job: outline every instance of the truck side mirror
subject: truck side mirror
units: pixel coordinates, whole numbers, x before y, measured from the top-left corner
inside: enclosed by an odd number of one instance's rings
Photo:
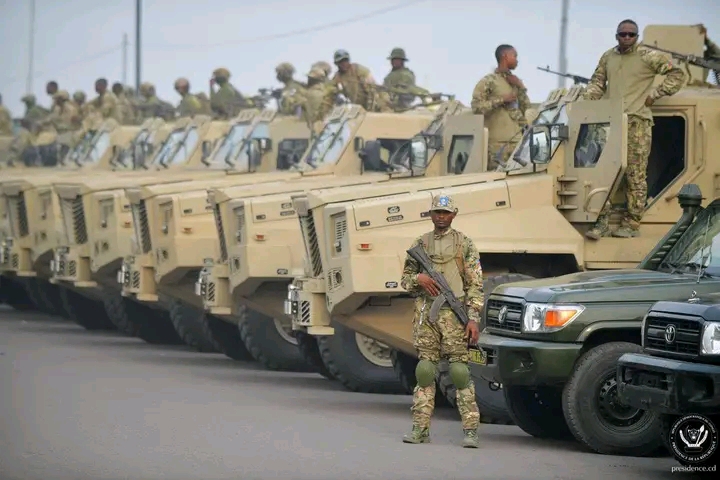
[[[551,146],[552,148],[550,127],[547,125],[540,125],[532,127],[529,141],[530,151],[530,157],[534,164],[535,163],[544,164],[549,162],[551,158]]]
[[[427,148],[432,149],[438,151],[442,151],[444,146],[443,143],[443,139],[442,135],[436,134],[425,136],[426,140]]]
[[[416,136],[411,140],[409,152],[410,168],[414,174],[416,170],[423,171],[427,168],[428,160],[428,139],[424,136]]]
[[[208,140],[204,140],[201,145],[202,151],[202,157],[205,158],[209,157],[212,152],[212,145],[210,141]]]
[[[260,151],[264,153],[269,151],[272,150],[272,140],[268,138],[259,138],[258,141],[258,146],[260,150]]]
[[[365,145],[365,140],[361,137],[355,137],[353,141],[353,145],[354,149],[355,152],[359,152],[363,149]]]

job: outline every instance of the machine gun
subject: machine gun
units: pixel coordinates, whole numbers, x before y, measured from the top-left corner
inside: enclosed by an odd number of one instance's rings
[[[433,268],[432,263],[422,245],[420,244],[406,251],[409,256],[414,259],[431,278],[437,283],[440,288],[441,293],[433,303],[430,313],[430,319],[436,318],[437,313],[442,306],[447,303],[460,322],[466,327],[470,320],[464,305],[455,295],[444,276]]]
[[[590,82],[590,78],[568,73],[563,73],[551,70],[548,65],[546,68],[541,67],[537,67],[537,69],[548,73],[567,78],[572,79],[576,85],[580,84],[584,84],[586,85]]]
[[[673,58],[679,60],[687,65],[689,64],[713,71],[716,78],[720,75],[720,60],[704,58],[693,55],[687,55],[664,49],[653,45],[643,44],[642,45],[648,48],[668,54]]]

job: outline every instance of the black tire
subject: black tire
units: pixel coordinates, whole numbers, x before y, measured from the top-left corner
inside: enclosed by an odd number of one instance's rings
[[[231,359],[239,361],[251,361],[253,358],[243,342],[237,325],[227,322],[216,316],[205,312],[201,312],[202,318],[201,317],[202,326],[205,337],[210,339],[219,351]]]
[[[64,308],[62,300],[60,296],[60,286],[53,284],[46,280],[38,280],[38,293],[44,303],[51,306],[55,315],[61,316],[66,319],[70,319],[68,312]]]
[[[202,311],[198,308],[188,305],[181,301],[176,299],[171,299],[169,303],[169,310],[171,320],[176,332],[185,344],[202,353],[218,353],[219,351],[216,345],[213,344],[212,340],[206,337],[203,330],[201,318]]]
[[[169,345],[179,345],[184,343],[177,334],[167,313],[155,310],[134,300],[123,297],[118,293],[107,291],[103,297],[105,311],[112,322],[121,333],[130,336],[137,337],[150,344]]]
[[[279,371],[308,372],[315,371],[311,365],[306,362],[296,342],[291,343],[280,334],[273,318],[248,308],[242,308],[239,315],[240,321],[238,326],[241,338],[253,358],[267,369]]]
[[[101,302],[86,297],[64,287],[60,287],[60,296],[63,303],[63,307],[68,314],[70,319],[87,330],[117,330],[115,326],[109,319]]]
[[[308,334],[302,331],[295,331],[294,334],[298,342],[298,347],[305,361],[321,375],[330,380],[337,380],[330,372],[325,365],[322,360],[317,340],[314,336]]]
[[[2,288],[4,292],[4,302],[17,311],[24,311],[39,310],[38,306],[36,305],[28,295],[24,285],[19,280],[3,276],[2,283]]]
[[[619,358],[623,353],[638,353],[642,351],[641,347],[635,344],[626,342],[614,342],[600,345],[588,351],[579,359],[571,376],[564,388],[562,399],[563,412],[569,428],[578,441],[594,452],[603,454],[633,456],[647,456],[652,455],[663,446],[662,433],[662,421],[658,414],[622,406],[617,401],[616,365]]]
[[[528,434],[534,437],[546,439],[571,439],[572,435],[569,430],[562,414],[561,390],[557,388],[545,387],[536,389],[518,386],[504,386],[502,390],[504,394],[509,415],[515,424]]]
[[[504,395],[502,388],[495,391],[491,389],[488,381],[481,378],[472,378],[475,385],[475,396],[481,416],[481,423],[489,424],[508,425],[514,425],[513,421],[508,411]],[[453,407],[457,406],[456,400],[457,390],[449,374],[449,363],[445,360],[441,360],[438,365],[437,377],[437,383],[439,388],[447,402]]]
[[[414,389],[417,384],[417,380],[415,374],[415,369],[418,362],[417,358],[396,350],[392,350],[391,355],[392,364],[398,378],[408,394],[413,394]],[[448,401],[437,384],[436,384],[435,407],[445,407],[449,408],[453,406]]]
[[[18,278],[17,280],[24,288],[27,296],[40,312],[50,315],[56,315],[57,313],[54,306],[47,297],[42,295],[41,292],[40,280],[34,277]]]
[[[692,464],[677,456],[671,446],[670,435],[672,427],[677,420],[682,417],[674,415],[660,415],[663,443],[667,449],[667,450],[675,459],[679,463],[684,466],[690,466],[704,468],[716,466],[720,465],[720,447],[716,449],[715,453],[704,461],[700,463],[696,463]],[[710,419],[715,425],[717,429],[720,424],[720,417],[716,416],[709,416]],[[714,477],[717,472],[713,471]],[[709,479],[710,475],[706,474]],[[703,476],[701,474],[697,476]]]
[[[335,331],[333,336],[317,336],[318,345],[324,364],[336,379],[349,390],[362,393],[403,394],[407,394],[407,390],[399,380],[392,365],[386,367],[370,362],[361,352],[356,340],[356,332],[341,324],[333,324]]]

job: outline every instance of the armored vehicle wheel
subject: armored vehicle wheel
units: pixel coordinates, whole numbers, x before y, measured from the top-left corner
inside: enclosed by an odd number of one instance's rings
[[[418,361],[416,358],[396,350],[392,350],[391,355],[391,361],[400,381],[408,394],[412,394],[417,382],[415,375],[415,371]],[[452,407],[438,387],[436,388],[435,407]]]
[[[167,313],[159,311],[128,298],[123,297],[116,292],[106,292],[103,300],[106,313],[118,330],[127,335],[137,337],[151,344],[159,344],[178,345],[184,343],[177,334]]]
[[[37,307],[41,311],[50,315],[56,315],[68,318],[68,315],[62,304],[59,293],[59,287],[48,282],[48,281],[36,278],[26,278],[22,280],[28,297]]]
[[[557,439],[570,439],[572,436],[562,414],[561,399],[561,393],[559,389],[548,387],[532,388],[517,386],[502,386],[510,417],[517,426],[530,435],[538,438]]]
[[[2,289],[4,302],[16,310],[21,311],[26,311],[38,309],[38,308],[28,295],[24,285],[18,280],[4,276],[2,276]]]
[[[475,396],[481,416],[481,423],[507,425],[512,425],[513,421],[509,413],[502,388],[502,386],[496,390],[491,389],[490,382],[481,378],[472,378],[475,385]],[[456,400],[457,390],[449,374],[449,363],[443,359],[438,366],[437,382],[439,388],[446,400],[451,406],[456,407]]]
[[[216,345],[209,339],[205,336],[201,322],[200,309],[186,304],[179,300],[172,298],[169,302],[169,307],[170,317],[175,330],[184,343],[202,353],[215,353],[219,351]]]
[[[227,322],[216,316],[205,312],[199,312],[202,316],[201,321],[205,337],[210,339],[219,351],[234,360],[243,361],[249,361],[253,359],[241,338],[238,326],[232,323]]]
[[[407,394],[407,390],[399,380],[390,359],[390,347],[382,343],[360,334],[342,324],[334,323],[335,335],[317,337],[318,344],[324,364],[335,378],[349,390],[364,393],[403,394]]]
[[[64,287],[60,287],[60,296],[65,310],[71,320],[88,330],[116,330],[116,328],[109,319],[101,302],[86,297]]]
[[[313,367],[319,374],[328,379],[335,380],[335,379],[323,362],[322,359],[317,341],[315,337],[302,331],[295,331],[294,335],[298,343],[298,347],[305,361]]]
[[[240,313],[239,331],[245,345],[254,359],[270,370],[277,370],[303,372],[309,372],[314,371],[313,367],[307,363],[298,347],[298,343],[291,329],[291,322],[272,318],[263,314],[247,308],[241,308]]]
[[[636,344],[625,342],[613,342],[600,345],[588,351],[577,361],[574,371],[564,388],[562,399],[562,405],[566,421],[573,435],[588,448],[598,453],[616,455],[645,456],[651,455],[662,446],[662,422],[660,416],[651,412],[636,409],[623,405],[617,397],[616,366],[620,356],[625,353],[642,353],[642,348]]]

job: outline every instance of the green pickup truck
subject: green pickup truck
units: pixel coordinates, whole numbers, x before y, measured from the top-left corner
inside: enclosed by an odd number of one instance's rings
[[[702,295],[720,290],[720,270],[714,275],[708,264],[720,267],[720,200],[714,200],[705,210],[700,207],[702,196],[697,185],[685,185],[678,198],[684,214],[664,237],[635,269],[581,272],[553,278],[520,282],[498,286],[486,299],[485,328],[478,341],[481,362],[471,365],[474,377],[502,384],[510,418],[527,433],[540,438],[574,438],[596,453],[641,456],[651,455],[663,447],[660,415],[624,405],[618,398],[616,375],[618,360],[624,353],[641,353],[641,322],[652,305],[661,300],[685,300],[694,292]]]
[[[718,443],[718,429],[720,425],[720,293],[701,297],[694,294],[685,302],[658,302],[650,310],[642,322],[642,354],[629,353],[621,356],[618,362],[617,373],[619,397],[624,404],[660,415],[663,427],[662,436],[670,451],[680,463],[686,466],[706,468],[716,467],[720,461],[720,447]],[[720,276],[720,266],[709,265],[706,269],[707,274]]]

